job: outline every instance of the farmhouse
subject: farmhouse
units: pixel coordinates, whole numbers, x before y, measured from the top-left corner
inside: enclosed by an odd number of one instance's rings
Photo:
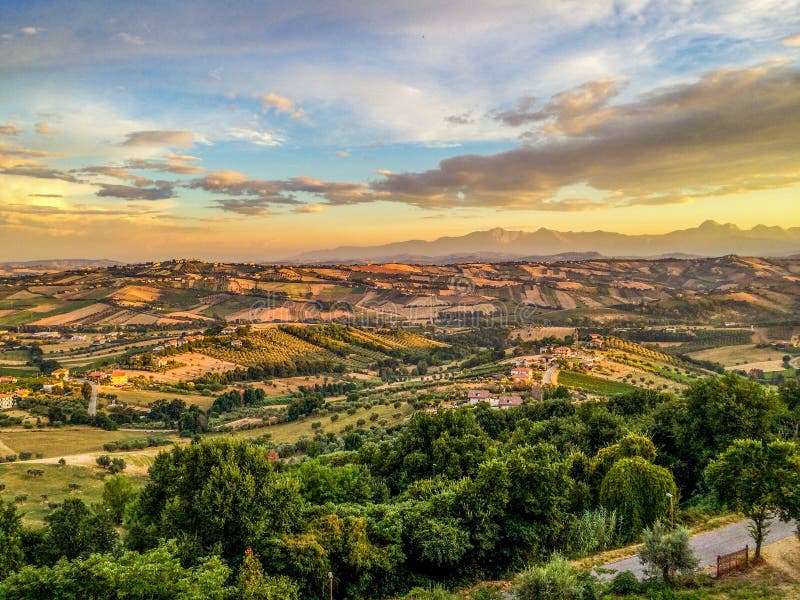
[[[18,399],[26,398],[30,396],[31,392],[29,389],[23,388],[19,388],[19,389],[14,390],[13,395]]]
[[[556,357],[571,357],[573,353],[572,349],[566,346],[561,346],[553,349],[553,355]]]
[[[111,385],[116,386],[125,386],[128,382],[128,378],[126,372],[121,370],[113,370],[111,374]]]
[[[502,395],[495,399],[490,400],[490,407],[503,410],[513,407],[521,406],[523,402],[522,398],[517,395]]]
[[[480,402],[489,400],[491,395],[488,390],[468,390],[468,403],[472,405],[477,404]]]
[[[110,378],[110,374],[100,371],[92,371],[86,374],[87,379],[98,381],[104,381]]]
[[[532,381],[533,376],[533,372],[531,368],[527,367],[516,367],[511,370],[511,375],[512,381],[516,384],[526,384]]]
[[[9,393],[0,393],[0,410],[10,409],[14,407],[15,400],[13,395]]]
[[[0,384],[11,384],[15,383],[18,379],[16,377],[8,376],[0,376]]]

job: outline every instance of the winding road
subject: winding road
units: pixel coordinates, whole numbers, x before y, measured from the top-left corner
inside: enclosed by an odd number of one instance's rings
[[[553,363],[548,368],[544,374],[542,380],[542,384],[549,385],[558,386],[558,379],[559,367],[558,363]]]
[[[754,542],[748,531],[749,519],[728,526],[705,533],[693,536],[690,543],[701,568],[707,567],[716,563],[717,556],[742,549],[747,545],[754,549]],[[601,566],[603,570],[613,570],[613,573],[598,573],[599,577],[603,579],[612,579],[618,572],[631,571],[640,579],[645,578],[644,567],[640,562],[638,556],[634,556]],[[794,522],[784,522],[776,519],[772,522],[770,530],[764,541],[764,545],[779,541],[795,534],[796,526]]]

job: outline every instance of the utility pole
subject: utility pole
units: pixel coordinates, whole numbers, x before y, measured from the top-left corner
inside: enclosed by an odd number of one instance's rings
[[[674,503],[673,494],[668,492],[666,494],[669,499],[670,503],[670,514],[671,530],[674,534]]]
[[[329,596],[330,600],[333,600],[333,573],[329,571],[328,573],[329,585]]]

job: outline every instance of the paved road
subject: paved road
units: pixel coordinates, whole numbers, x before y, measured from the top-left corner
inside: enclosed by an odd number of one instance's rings
[[[88,416],[95,416],[97,411],[97,405],[99,388],[99,384],[95,382],[89,381],[89,383],[92,389],[92,393],[90,399],[88,409]],[[80,383],[83,383],[87,380],[81,379],[76,380]]]
[[[542,384],[558,385],[558,378],[559,366],[556,362],[547,369],[543,376]]]
[[[718,555],[741,549],[748,545],[753,549],[754,543],[747,528],[750,521],[745,520],[735,524],[692,537],[691,546],[699,562],[701,568],[714,564]],[[631,571],[640,579],[644,578],[644,569],[637,556],[601,566],[605,569],[613,569],[615,573],[599,575],[604,579],[613,578],[617,572]],[[771,529],[765,540],[764,545],[776,542],[795,534],[796,528],[795,523],[786,523],[776,519],[772,524]]]

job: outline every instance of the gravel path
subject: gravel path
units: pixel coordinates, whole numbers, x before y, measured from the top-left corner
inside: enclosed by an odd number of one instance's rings
[[[749,520],[745,520],[725,527],[692,537],[691,546],[702,568],[716,563],[717,556],[741,549],[748,545],[753,550],[755,545],[748,531]],[[601,578],[606,579],[613,578],[617,572],[631,571],[640,579],[644,578],[644,569],[637,556],[633,556],[616,562],[605,564],[601,568],[616,571],[611,574],[600,574]],[[779,541],[794,534],[796,529],[795,523],[787,523],[776,519],[772,523],[769,533],[764,541],[764,545]]]

